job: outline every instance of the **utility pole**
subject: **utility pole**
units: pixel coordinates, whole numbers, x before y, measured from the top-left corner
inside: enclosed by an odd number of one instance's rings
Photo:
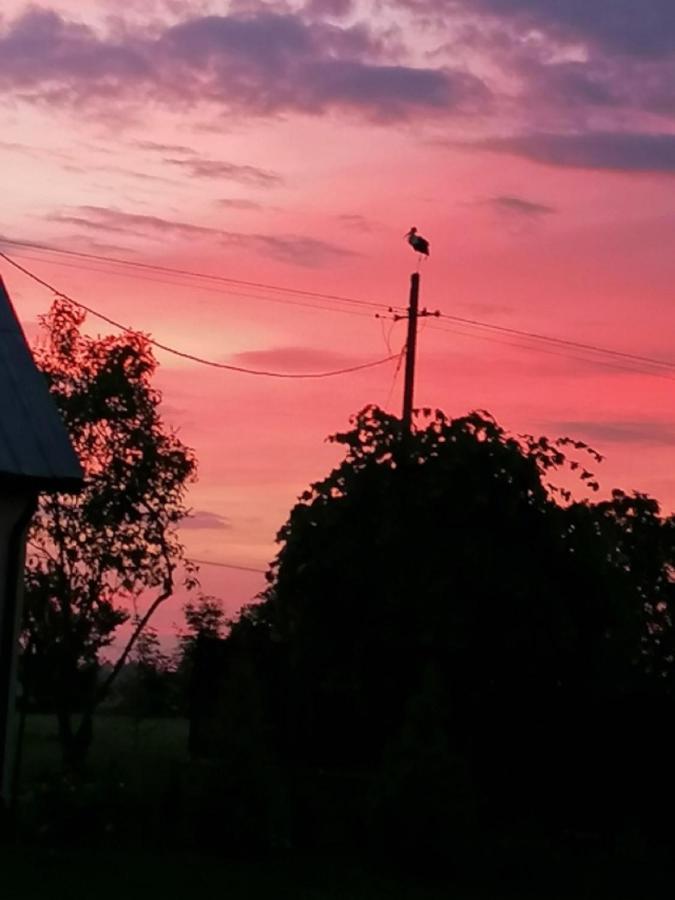
[[[409,306],[407,315],[394,315],[394,321],[406,318],[408,319],[408,329],[406,347],[406,358],[404,392],[402,422],[404,439],[412,433],[412,421],[417,344],[417,331],[418,319],[431,316],[436,317],[441,316],[439,311],[430,312],[425,308],[420,311],[419,306],[420,275],[417,271],[411,275]]]
[[[402,421],[404,435],[410,434],[412,430],[412,418],[416,356],[417,332],[417,325],[419,314],[419,296],[420,274],[417,272],[412,274],[411,278],[408,314],[408,327],[406,347],[406,358],[404,392]]]

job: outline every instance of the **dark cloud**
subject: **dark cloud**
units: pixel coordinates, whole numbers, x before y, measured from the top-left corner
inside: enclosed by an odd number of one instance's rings
[[[502,195],[490,198],[486,202],[493,208],[499,212],[520,217],[533,218],[538,218],[542,216],[550,215],[556,212],[555,208],[547,205],[531,201],[517,196],[507,195]]]
[[[637,173],[675,173],[675,134],[664,133],[604,132],[589,132],[576,134],[530,133],[512,137],[488,139],[473,145],[488,151],[518,155],[543,164],[566,167],[608,170]]]
[[[329,61],[313,63],[308,69],[311,88],[305,100],[307,109],[318,111],[333,103],[350,107],[362,106],[370,110],[372,117],[382,120],[405,118],[411,109],[425,108],[429,110],[466,109],[488,101],[489,94],[483,83],[470,74],[431,69],[413,69],[401,66],[372,66],[356,61]]]
[[[96,85],[98,91],[108,93],[121,83],[128,83],[149,76],[148,61],[132,46],[125,46],[113,40],[100,40],[88,26],[67,21],[54,12],[37,8],[28,11],[4,27],[0,34],[0,84],[6,88],[42,88],[61,85],[66,89],[73,84]]]
[[[180,522],[181,529],[232,529],[232,524],[228,519],[218,514],[211,512],[198,510],[191,514]]]
[[[46,217],[49,221],[74,226],[81,230],[139,237],[156,240],[209,240],[225,247],[246,250],[287,263],[310,267],[318,267],[336,260],[355,255],[352,251],[335,244],[304,235],[247,233],[216,229],[150,215],[130,213],[111,208],[85,205],[57,211]]]
[[[262,13],[254,17],[241,18],[212,16],[178,25],[164,36],[163,41],[174,59],[189,70],[208,72],[210,77],[199,82],[199,90],[213,99],[236,96],[249,110],[267,114],[292,109],[316,114],[332,107],[360,110],[372,118],[382,119],[405,118],[413,112],[440,108],[459,109],[486,97],[487,90],[481,81],[470,74],[443,69],[417,68],[380,63],[383,49],[366,27],[359,25],[342,28],[321,23],[307,23],[297,16]]]
[[[69,21],[54,12],[34,9],[0,26],[0,89],[26,99],[60,105],[98,104],[98,112],[114,117],[127,105],[158,102],[175,107],[188,107],[203,102],[214,103],[230,114],[274,115],[295,110],[319,115],[333,108],[353,112],[378,120],[402,119],[436,110],[461,111],[488,97],[487,89],[478,77],[448,68],[421,68],[392,64],[391,49],[365,25],[340,25],[308,20],[302,13],[276,12],[263,5],[252,11],[190,18],[155,34],[119,29],[114,36],[101,36],[88,26]],[[333,3],[337,11],[345,4]]]
[[[495,71],[500,71],[512,86],[502,108],[516,114],[521,123],[530,122],[532,130],[556,131],[577,130],[602,122],[605,130],[625,129],[627,121],[644,111],[671,117],[675,109],[675,3],[670,0],[404,0],[390,1],[417,11],[424,25],[442,26],[443,43],[427,57],[434,61],[466,58],[467,50],[475,57],[487,57]]]
[[[165,158],[166,163],[184,170],[190,177],[197,178],[225,180],[261,187],[272,187],[282,183],[282,178],[278,174],[249,165],[242,165],[220,160],[214,160],[196,156],[189,158]]]
[[[609,51],[644,56],[667,55],[675,49],[675,4],[670,0],[474,0],[466,6],[482,9],[497,15],[515,17],[519,24],[554,31],[565,37],[589,41]]]
[[[397,5],[412,9],[426,16],[453,17],[458,13],[488,15],[513,24],[522,35],[529,29],[538,29],[548,35],[566,40],[584,41],[609,52],[642,56],[666,56],[675,49],[675,4],[670,0],[397,0]]]
[[[568,434],[574,437],[581,437],[591,441],[621,444],[652,445],[671,446],[675,445],[675,428],[669,422],[651,421],[609,421],[603,422],[580,420],[571,420],[552,423],[552,427],[560,433]]]
[[[350,14],[354,8],[353,0],[309,0],[305,8],[305,12],[317,17],[324,17],[343,18]]]

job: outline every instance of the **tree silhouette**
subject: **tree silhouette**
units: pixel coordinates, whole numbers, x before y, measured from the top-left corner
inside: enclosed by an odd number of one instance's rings
[[[672,574],[675,558],[673,520],[660,517],[657,503],[646,497],[615,492],[608,501],[591,501],[599,486],[590,468],[602,458],[580,441],[509,435],[484,411],[450,421],[441,411],[422,410],[412,436],[402,442],[400,420],[370,406],[354,417],[352,430],[332,437],[347,450],[343,462],[303,494],[277,537],[281,546],[259,606],[247,610],[233,628],[229,642],[258,646],[267,639],[270,656],[283,648],[288,664],[288,683],[281,700],[286,731],[279,737],[294,765],[319,771],[330,767],[370,772],[379,770],[405,730],[430,665],[453,716],[440,715],[434,727],[451,718],[446,759],[470,761],[479,806],[495,815],[532,816],[547,805],[552,815],[579,794],[580,773],[597,773],[602,754],[593,762],[578,729],[583,721],[592,735],[598,705],[647,683],[667,682],[672,666]]]
[[[24,677],[28,690],[56,711],[64,759],[68,765],[81,765],[90,743],[94,708],[104,699],[156,609],[173,594],[176,568],[183,566],[187,587],[195,585],[195,570],[185,561],[176,526],[186,514],[185,491],[196,470],[194,455],[160,419],[160,393],[151,386],[156,365],[147,336],[138,333],[92,338],[81,331],[85,315],[63,299],[57,299],[43,322],[48,339],[37,348],[36,359],[46,378],[86,473],[84,489],[78,496],[43,496],[30,533],[26,583]],[[134,620],[122,650],[104,679],[99,678],[99,652],[111,644],[118,630],[145,601],[147,606]]]

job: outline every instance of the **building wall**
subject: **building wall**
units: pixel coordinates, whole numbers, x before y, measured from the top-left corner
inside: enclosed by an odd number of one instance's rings
[[[9,804],[11,789],[15,743],[15,708],[18,640],[21,621],[23,588],[23,573],[25,561],[25,532],[34,507],[34,496],[32,492],[8,492],[4,489],[0,495],[0,800]]]

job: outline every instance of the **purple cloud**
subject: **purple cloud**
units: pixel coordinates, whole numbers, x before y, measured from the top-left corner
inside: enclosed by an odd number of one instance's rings
[[[309,0],[304,11],[315,17],[325,17],[342,18],[347,16],[353,11],[354,5],[353,0]]]
[[[149,69],[144,56],[131,46],[124,46],[113,40],[100,40],[88,26],[65,21],[56,12],[33,8],[6,26],[0,34],[0,84],[7,88],[31,89],[59,85],[66,89],[71,85],[87,82],[101,92],[111,92],[117,85],[147,77]]]
[[[522,26],[538,27],[545,31],[552,31],[564,37],[586,40],[609,51],[651,57],[669,54],[675,47],[675,4],[670,0],[477,0],[466,7],[482,9],[497,15],[514,18]]]
[[[52,11],[32,10],[0,27],[0,86],[7,92],[20,93],[23,98],[63,105],[106,102],[108,116],[115,114],[125,102],[132,105],[151,100],[174,106],[210,102],[233,114],[272,115],[295,110],[319,115],[336,108],[379,120],[402,119],[437,110],[455,112],[485,99],[489,92],[479,77],[449,68],[420,68],[394,64],[384,44],[366,25],[340,25],[308,20],[300,13],[275,13],[265,6],[254,11],[191,18],[156,34],[123,32],[123,36],[100,36],[87,26],[69,21]],[[338,12],[345,4],[328,4]]]
[[[528,29],[537,29],[550,36],[566,40],[583,41],[613,53],[651,57],[669,55],[675,48],[675,4],[670,0],[395,0],[398,5],[413,9],[426,16],[455,17],[459,11],[472,17],[479,13],[513,24],[522,36]]]
[[[518,155],[540,163],[555,166],[619,171],[637,173],[658,173],[675,174],[675,134],[666,133],[612,132],[590,132],[574,134],[530,133],[511,137],[488,139],[473,145],[488,151]]]
[[[434,60],[457,57],[470,48],[478,56],[487,57],[494,68],[503,72],[518,89],[516,104],[512,93],[507,104],[522,122],[531,122],[533,130],[580,130],[585,124],[602,122],[606,130],[624,129],[638,109],[669,116],[675,111],[675,4],[670,0],[389,0],[395,4],[416,11],[426,27],[440,27],[445,42],[429,58]]]

